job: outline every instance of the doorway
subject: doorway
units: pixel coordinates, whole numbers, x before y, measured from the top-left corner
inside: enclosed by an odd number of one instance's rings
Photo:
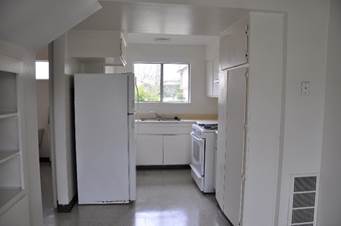
[[[42,195],[43,213],[44,217],[47,215],[57,207],[56,195],[55,170],[55,162],[53,146],[52,113],[51,115],[52,105],[52,98],[51,81],[50,77],[51,73],[51,63],[49,59],[50,52],[47,46],[36,53],[36,60],[35,64],[36,78],[37,102],[38,124],[38,136],[40,168],[41,186]]]

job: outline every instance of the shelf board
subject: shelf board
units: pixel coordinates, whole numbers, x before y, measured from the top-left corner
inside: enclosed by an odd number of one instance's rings
[[[17,150],[5,151],[7,150],[0,150],[0,164],[1,164],[19,155],[19,151]]]
[[[8,188],[0,187],[0,215],[3,213],[14,204],[20,200],[24,195],[24,191],[20,188]]]
[[[0,113],[0,119],[4,119],[13,117],[17,117],[19,115],[16,113]]]

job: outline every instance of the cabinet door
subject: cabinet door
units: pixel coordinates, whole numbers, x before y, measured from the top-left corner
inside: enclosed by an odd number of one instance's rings
[[[219,92],[219,73],[221,72],[220,70],[219,61],[219,57],[218,57],[214,59],[213,63],[213,67],[212,74],[213,72],[212,89],[212,97],[218,98]]]
[[[207,61],[206,69],[207,83],[207,96],[216,98],[218,97],[219,89],[219,74],[220,70],[219,63],[219,56],[212,61]]]
[[[167,165],[182,165],[189,164],[190,160],[190,136],[186,134],[180,134],[178,135],[164,135],[164,164]]]
[[[231,26],[229,33],[221,37],[220,42],[220,65],[222,70],[223,70],[244,64],[248,62],[248,38],[247,31],[248,19],[246,18],[242,20]]]
[[[216,57],[213,62],[213,81],[217,81],[218,80],[219,82],[219,72],[221,71],[220,68],[219,57]],[[218,95],[217,96],[218,98]]]
[[[207,95],[208,97],[212,97],[212,95],[213,89],[212,91],[213,85],[212,87],[213,79],[213,62],[209,60],[206,63],[206,87]]]
[[[218,103],[218,138],[217,145],[216,178],[215,177],[216,184],[216,198],[219,205],[224,210],[224,191],[225,175],[226,153],[226,123],[227,111],[226,107],[227,95],[227,72],[223,72],[219,75],[220,77]]]
[[[163,141],[162,136],[158,135],[145,135],[140,134],[136,135],[136,158],[137,165],[162,165],[163,163]]]
[[[224,212],[230,220],[233,225],[238,225],[239,223],[241,206],[243,179],[243,160],[244,154],[246,109],[247,87],[247,77],[246,75],[247,71],[246,67],[229,71],[227,84],[227,106],[226,129],[226,154],[225,177],[224,207]]]

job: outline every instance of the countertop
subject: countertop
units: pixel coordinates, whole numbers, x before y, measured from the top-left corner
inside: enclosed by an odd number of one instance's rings
[[[135,123],[142,124],[148,124],[155,123],[160,124],[158,123],[167,124],[190,124],[197,123],[197,120],[178,120],[180,121],[176,120],[145,120],[137,119],[136,118]]]

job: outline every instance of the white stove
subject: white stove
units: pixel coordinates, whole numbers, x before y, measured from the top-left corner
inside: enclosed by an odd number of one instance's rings
[[[190,162],[191,169],[191,173],[194,180],[198,186],[201,191],[205,193],[213,193],[215,190],[215,170],[216,140],[217,122],[198,122],[197,124],[193,124],[192,129],[192,141],[191,164]]]

